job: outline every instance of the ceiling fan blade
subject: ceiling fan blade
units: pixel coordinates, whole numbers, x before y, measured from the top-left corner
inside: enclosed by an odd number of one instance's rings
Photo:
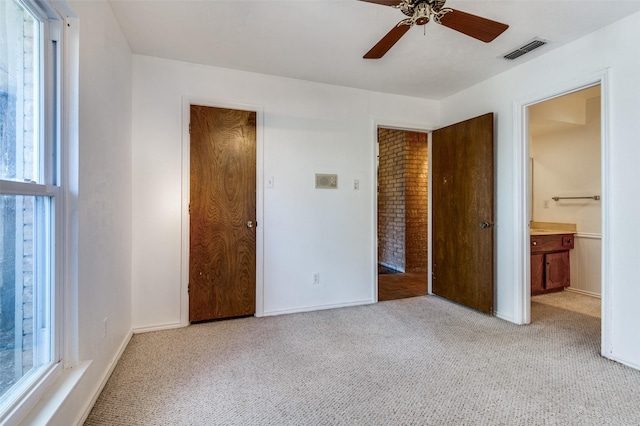
[[[507,29],[509,25],[457,10],[454,10],[441,17],[440,24],[487,43],[492,41]]]
[[[395,6],[400,4],[402,0],[359,0],[361,1],[373,3],[388,6]]]
[[[383,57],[386,53],[393,45],[399,41],[399,39],[412,27],[409,25],[400,25],[394,27],[368,52],[362,57],[365,59],[378,59]]]

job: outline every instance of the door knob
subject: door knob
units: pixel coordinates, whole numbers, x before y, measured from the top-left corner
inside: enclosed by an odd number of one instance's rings
[[[247,229],[248,227],[249,229],[254,227],[254,222],[252,221],[247,221],[246,225]]]
[[[485,221],[486,222],[481,222],[480,224],[480,228],[484,229],[492,227],[491,226],[491,224]]]

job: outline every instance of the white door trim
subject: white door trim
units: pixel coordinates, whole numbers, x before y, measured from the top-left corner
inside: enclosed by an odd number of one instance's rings
[[[427,133],[428,135],[428,159],[429,163],[428,172],[428,270],[428,293],[432,295],[432,241],[431,237],[432,229],[432,205],[431,168],[430,164],[432,152],[431,138],[434,127],[420,124],[392,122],[387,120],[373,120],[372,125],[373,141],[374,147],[373,152],[372,183],[372,199],[373,203],[372,208],[373,215],[372,222],[372,239],[373,243],[372,258],[373,273],[374,278],[372,290],[372,297],[373,303],[378,303],[378,272],[377,268],[378,260],[378,196],[377,149],[375,148],[378,141],[378,128]]]
[[[181,326],[189,326],[189,296],[188,292],[190,239],[189,230],[190,171],[190,136],[189,132],[190,112],[190,105],[197,105],[256,112],[256,220],[257,224],[256,231],[256,297],[255,316],[262,316],[264,312],[264,201],[263,185],[264,165],[264,128],[263,124],[264,110],[262,106],[242,104],[224,101],[183,96],[182,104],[182,175],[181,192],[182,196],[181,205],[181,261],[180,318]]]
[[[516,252],[514,282],[521,284],[515,286],[514,297],[514,321],[521,324],[527,324],[531,322],[530,299],[530,248],[528,243],[530,202],[528,195],[529,158],[528,117],[527,108],[532,105],[596,85],[601,85],[601,138],[602,194],[602,300],[601,352],[603,356],[610,357],[611,351],[610,345],[612,309],[611,304],[612,282],[610,268],[610,214],[611,204],[609,198],[610,190],[610,122],[611,110],[610,69],[605,69],[536,93],[513,102],[514,128],[514,173],[515,181],[514,231]]]

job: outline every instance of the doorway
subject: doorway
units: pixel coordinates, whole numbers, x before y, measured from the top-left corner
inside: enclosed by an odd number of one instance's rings
[[[601,316],[602,272],[602,167],[601,85],[598,84],[527,106],[529,167],[528,180],[530,208],[529,212],[531,304],[531,311],[542,304],[557,307],[598,318]],[[560,246],[554,245],[554,239],[560,240],[564,237],[566,244]],[[541,316],[533,313],[533,322]]]
[[[379,127],[377,131],[377,185],[378,293],[378,301],[391,300],[426,295],[428,291],[428,262],[428,133]]]

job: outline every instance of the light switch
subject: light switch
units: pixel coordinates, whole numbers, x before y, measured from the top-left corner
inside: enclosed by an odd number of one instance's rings
[[[267,176],[266,187],[269,188],[274,188],[274,177],[272,176],[268,177]]]

